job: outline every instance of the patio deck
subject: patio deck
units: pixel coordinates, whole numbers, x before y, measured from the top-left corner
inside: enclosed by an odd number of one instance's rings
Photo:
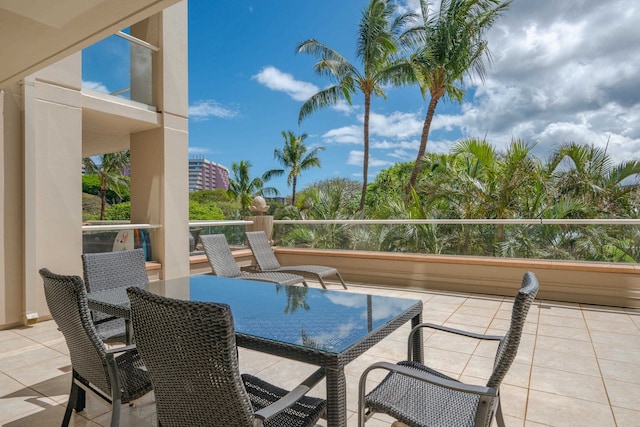
[[[536,300],[530,312],[518,355],[502,386],[503,409],[508,426],[640,426],[640,310]],[[70,385],[70,366],[66,344],[53,321],[45,321],[29,327],[0,331],[0,426],[43,426],[60,425]],[[423,320],[483,333],[500,334],[508,328],[511,298],[435,291],[406,291],[351,285],[349,291],[422,299],[424,303]],[[474,340],[425,330],[425,362],[431,366],[463,380],[484,384],[491,368],[496,343],[479,343]],[[409,330],[408,324],[384,340],[347,366],[349,425],[356,426],[358,378],[364,367],[378,360],[396,361],[406,358],[406,340]],[[240,349],[241,371],[254,374],[284,387],[292,387],[315,368],[308,365]],[[121,426],[155,426],[155,407],[152,393],[122,410]],[[111,407],[88,392],[85,412],[72,416],[73,426],[109,426]],[[390,426],[391,418],[379,417],[367,422],[368,427]],[[323,384],[313,390],[315,395],[323,396]]]

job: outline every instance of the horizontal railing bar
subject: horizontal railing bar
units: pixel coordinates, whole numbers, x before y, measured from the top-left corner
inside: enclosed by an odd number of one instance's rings
[[[189,221],[189,227],[204,226],[222,226],[243,225],[250,225],[254,223],[253,221],[249,220],[214,220],[210,221]]]
[[[118,32],[114,34],[129,41],[151,50],[158,52],[160,50],[159,47],[153,45],[145,41],[130,35],[121,31],[118,31]]]
[[[145,229],[154,229],[161,228],[161,225],[157,224],[101,224],[99,225],[83,225],[82,228],[83,231],[97,231],[120,230]]]
[[[511,224],[516,225],[640,225],[640,219],[572,219],[568,220],[556,219],[420,219],[416,220],[402,219],[391,219],[387,220],[274,220],[274,224],[307,225],[328,225],[332,224],[339,225],[389,225],[432,224],[456,224],[463,225],[467,224],[474,225],[496,225],[500,224],[509,225]]]

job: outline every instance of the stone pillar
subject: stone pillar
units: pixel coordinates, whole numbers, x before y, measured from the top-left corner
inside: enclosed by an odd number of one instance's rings
[[[153,57],[153,96],[155,104],[162,117],[163,127],[131,134],[131,222],[160,224],[161,228],[153,231],[153,258],[162,263],[163,271],[162,277],[166,279],[189,275],[190,269],[189,259],[188,168],[188,79],[187,56],[187,2],[181,2],[131,27],[131,34],[161,48]]]
[[[48,314],[42,283],[38,270],[44,266],[60,274],[81,274],[82,232],[81,186],[82,168],[82,102],[80,89],[81,83],[81,54],[77,53],[28,77],[24,81],[24,186],[24,315],[26,320],[33,321]]]

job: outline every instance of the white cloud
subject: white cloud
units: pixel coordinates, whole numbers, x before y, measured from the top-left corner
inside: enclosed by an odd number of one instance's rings
[[[334,110],[344,114],[346,116],[347,116],[354,114],[357,110],[361,109],[359,105],[351,105],[349,104],[345,101],[339,101],[339,102],[331,107]]]
[[[605,147],[616,162],[640,157],[640,48],[640,31],[636,28],[640,18],[640,9],[629,0],[562,2],[554,0],[514,1],[488,34],[489,45],[493,58],[493,64],[487,63],[486,82],[477,80],[467,89],[476,89],[474,98],[463,104],[460,114],[443,114],[437,111],[432,125],[427,151],[448,151],[452,142],[438,136],[438,130],[459,131],[464,136],[483,137],[501,149],[505,149],[513,138],[519,138],[531,143],[537,142],[535,153],[543,157],[560,144],[571,141]],[[419,11],[419,0],[403,0],[399,4],[403,11]],[[393,143],[392,131],[385,135]],[[407,136],[396,138],[400,141],[407,140]]]
[[[292,98],[297,101],[305,101],[313,95],[318,92],[319,88],[312,83],[296,80],[291,74],[285,73],[272,66],[267,66],[251,78],[256,80],[268,88],[277,91],[281,91],[286,93]]]
[[[189,106],[189,117],[197,121],[207,120],[211,117],[215,117],[227,119],[233,118],[238,116],[238,112],[230,108],[224,106],[213,100],[200,100]]]
[[[322,137],[327,143],[350,144],[363,144],[363,134],[362,127],[357,125],[348,126],[334,129],[329,131],[322,135]]]
[[[355,166],[362,166],[364,158],[364,151],[353,150],[349,152],[349,155],[347,160],[347,164]],[[369,156],[369,168],[376,167],[391,166],[395,162],[386,160],[379,159]]]
[[[82,88],[84,88],[104,93],[110,93],[109,89],[102,82],[88,81],[84,81],[83,79],[82,84]]]

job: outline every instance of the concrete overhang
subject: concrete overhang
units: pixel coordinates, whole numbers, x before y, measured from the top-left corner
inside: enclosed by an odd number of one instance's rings
[[[83,157],[129,149],[130,134],[157,128],[162,126],[162,117],[154,107],[123,98],[86,89],[82,89],[82,121],[83,143]]]
[[[0,0],[0,39],[3,43],[0,47],[0,87],[13,83],[38,70],[88,46],[116,32],[163,10],[181,0],[72,0],[59,1],[45,0]]]

